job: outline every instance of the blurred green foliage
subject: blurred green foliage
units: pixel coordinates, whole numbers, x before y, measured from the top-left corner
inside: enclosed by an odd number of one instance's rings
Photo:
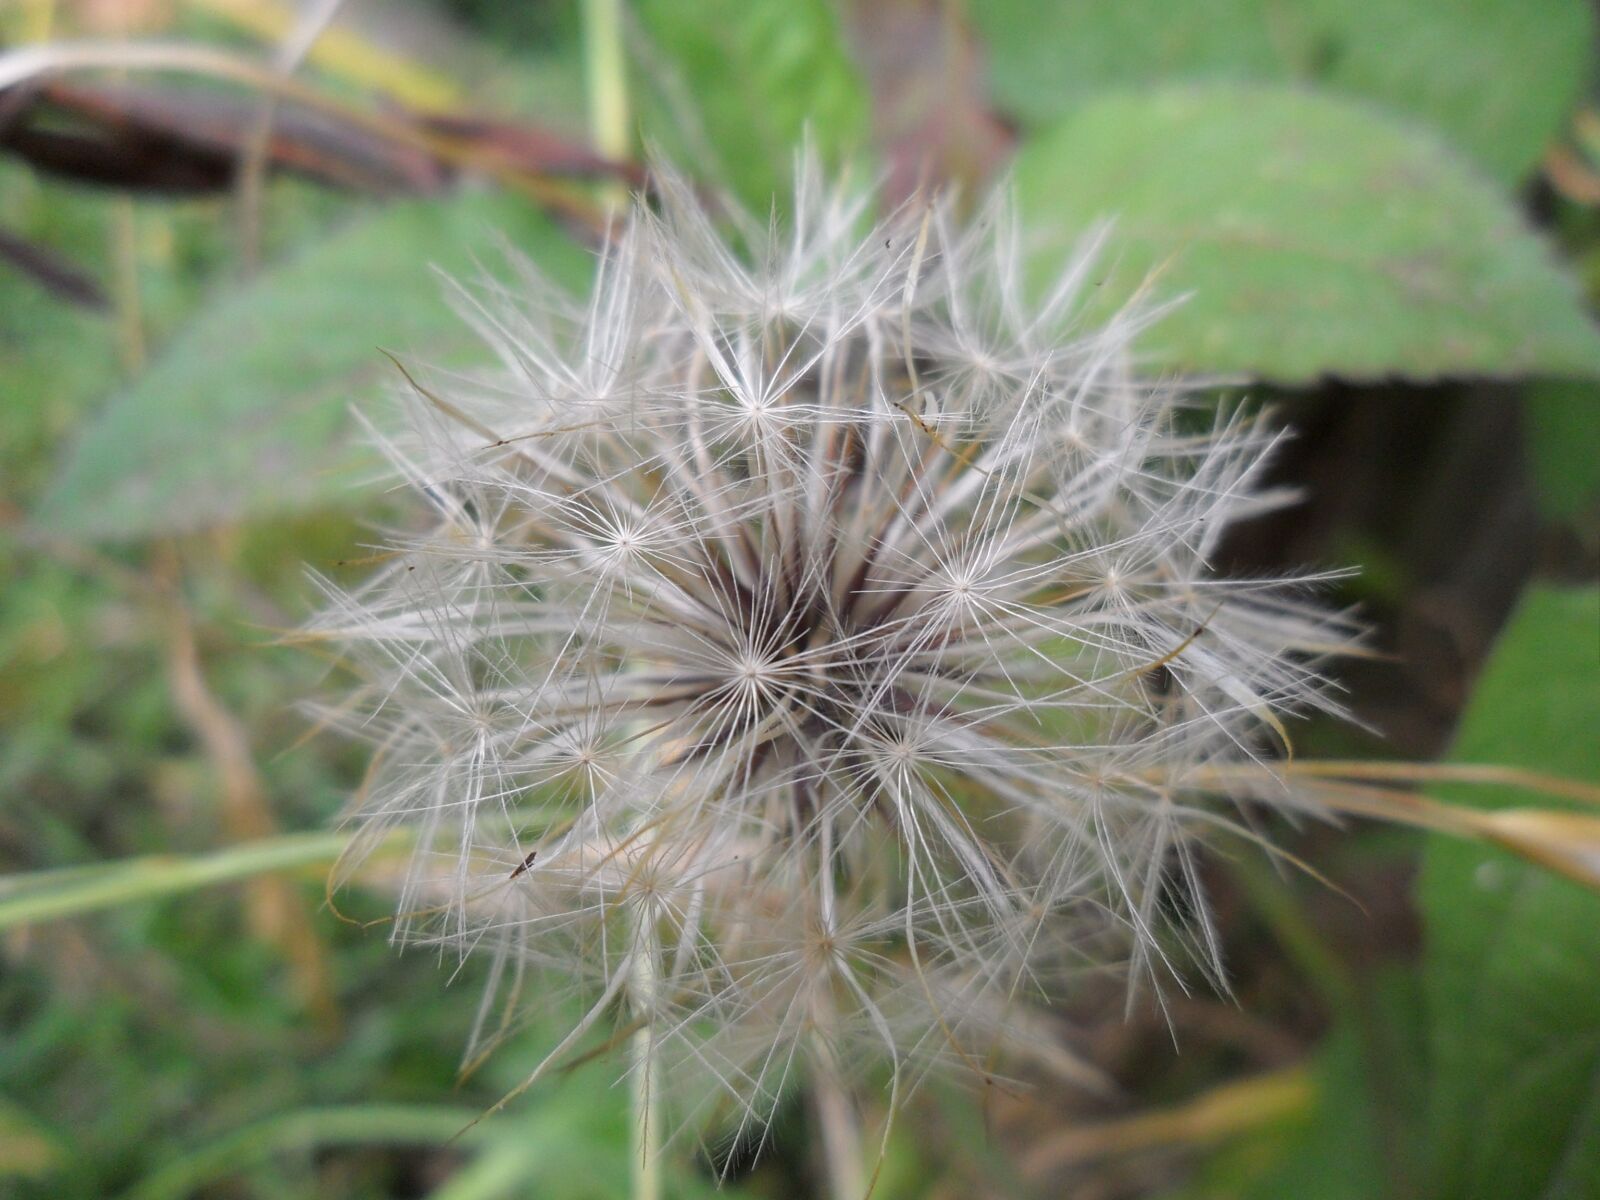
[[[1076,3],[1035,3],[1030,0],[985,0],[970,7],[993,55],[996,100],[1032,125],[1044,125],[1109,89],[1175,82],[1292,82],[1369,100],[1420,125],[1431,125],[1503,183],[1516,183],[1534,166],[1548,141],[1558,133],[1593,68],[1594,10],[1583,0],[1310,0],[1287,5],[1271,0],[1217,0],[1204,4],[1173,4],[1160,0],[1080,0]]]
[[[449,310],[433,267],[467,278],[500,265],[499,232],[558,280],[581,283],[588,253],[550,218],[480,182],[443,198],[378,207],[280,180],[267,191],[266,270],[241,282],[232,200],[132,200],[47,179],[0,160],[0,225],[76,262],[112,295],[110,312],[78,310],[0,267],[0,789],[0,914],[10,914],[0,967],[0,1194],[24,1197],[612,1197],[626,1188],[626,1097],[597,1063],[455,1138],[463,1126],[521,1080],[562,1023],[559,1007],[459,1088],[455,1075],[483,984],[480,966],[392,952],[382,931],[337,919],[315,878],[288,875],[328,967],[329,1018],[314,1018],[283,945],[259,935],[249,882],[182,892],[233,850],[220,771],[172,696],[171,610],[191,614],[206,682],[248,736],[276,824],[286,831],[323,830],[362,775],[361,753],[305,734],[292,705],[321,687],[321,662],[273,643],[311,604],[305,566],[354,578],[378,507],[348,486],[371,461],[348,416],[399,382],[379,352],[466,365],[473,339]],[[1218,370],[1279,384],[1354,383],[1495,376],[1527,399],[1527,456],[1553,537],[1577,544],[1592,575],[1600,446],[1600,347],[1587,300],[1554,245],[1600,288],[1600,217],[1536,170],[1592,87],[1595,18],[1583,0],[1322,0],[1305,4],[991,0],[927,7],[932,20],[976,26],[996,108],[1020,121],[1018,192],[1032,245],[1049,255],[1093,219],[1113,218],[1101,304],[1115,306],[1157,268],[1156,295],[1195,294],[1151,333],[1157,368]],[[1600,1191],[1600,942],[1596,897],[1490,849],[1428,839],[1413,908],[1422,943],[1406,960],[1354,975],[1300,909],[1319,883],[1253,901],[1287,965],[1243,1000],[1292,1025],[1294,996],[1310,995],[1313,1105],[1105,1193],[1156,1195],[1186,1172],[1186,1197],[1568,1197]],[[875,91],[851,45],[850,9],[815,0],[629,4],[638,130],[707,184],[727,187],[764,215],[807,131],[828,159],[870,158]],[[1525,600],[1471,703],[1456,754],[1596,779],[1600,620],[1595,591],[1536,591]],[[576,3],[512,8],[455,0],[435,7],[473,20],[437,47],[441,61],[478,63],[463,92],[518,118],[580,132],[583,104]],[[876,1196],[1052,1194],[1005,1155],[980,1097],[933,1084],[891,1137]],[[1399,542],[1339,528],[1327,536],[1383,563],[1383,585],[1346,591],[1392,613],[1425,590]],[[814,1179],[799,1118],[779,1128],[765,1165],[721,1195],[796,1195]],[[1166,1101],[1222,1081],[1237,1062],[1194,1054],[1145,1067],[1134,1098]],[[21,924],[27,904],[71,895],[103,907],[69,922]],[[338,906],[358,921],[381,922],[390,909],[381,883],[344,892]],[[711,1194],[708,1171],[686,1148],[668,1193]],[[178,32],[244,38],[216,17],[178,4]],[[1409,862],[1417,850],[1352,839],[1352,859]],[[903,105],[956,103],[935,85]]]
[[[866,89],[845,48],[837,12],[826,0],[713,0],[688,6],[671,0],[641,0],[637,7],[639,22],[659,52],[644,57],[656,70],[643,76],[660,93],[661,111],[641,113],[644,133],[682,163],[715,174],[762,217],[773,201],[789,192],[794,154],[807,131],[828,160],[866,152],[869,114]]]
[[[1422,974],[1430,1055],[1428,1194],[1451,1200],[1484,1200],[1515,1195],[1577,1200],[1600,1193],[1600,952],[1600,895],[1493,848],[1434,838],[1425,851],[1417,893],[1427,934]],[[1452,752],[1459,760],[1496,762],[1586,779],[1600,779],[1600,587],[1577,590],[1533,589],[1524,600],[1478,684]],[[1510,798],[1461,792],[1451,797],[1461,804],[1504,805]]]
[[[1358,1200],[1387,1194],[1447,1200],[1494,1200],[1514,1196],[1580,1200],[1600,1192],[1600,993],[1595,985],[1600,953],[1600,895],[1491,846],[1431,837],[1423,852],[1417,899],[1423,926],[1420,971],[1382,975],[1360,993],[1343,995],[1337,1026],[1316,1057],[1317,1103],[1303,1117],[1216,1157],[1181,1197],[1190,1200],[1240,1196],[1250,1199]],[[1580,589],[1533,588],[1524,599],[1485,669],[1449,757],[1463,763],[1491,763],[1600,780],[1600,738],[1595,738],[1595,714],[1600,711],[1600,586]],[[1439,789],[1460,805],[1511,806],[1521,797],[1458,787]]]
[[[38,524],[61,535],[124,538],[192,531],[353,498],[358,485],[382,476],[381,460],[353,426],[352,406],[379,415],[384,389],[395,385],[395,370],[379,350],[444,369],[474,362],[482,341],[446,299],[444,279],[470,289],[495,268],[490,256],[496,237],[570,287],[583,279],[587,256],[520,199],[493,192],[393,204],[372,215],[360,214],[244,287],[223,285],[223,294],[194,318],[153,365],[85,431],[65,469],[34,510]]]
[[[1557,381],[1542,381],[1528,387],[1525,400],[1531,461],[1542,506],[1556,519],[1578,519],[1600,494],[1600,389],[1592,384]]]
[[[1600,374],[1600,335],[1579,305],[1575,290],[1501,193],[1465,165],[1440,141],[1364,105],[1292,88],[1223,85],[1156,89],[1093,100],[1025,146],[1016,165],[1019,199],[1027,225],[1071,243],[1091,221],[1113,220],[1111,265],[1096,295],[1095,311],[1104,317],[1153,281],[1161,294],[1191,297],[1154,328],[1146,344],[1164,365],[1298,384],[1329,376],[1357,379]],[[1044,242],[1039,267],[1049,269],[1048,250],[1067,247]]]

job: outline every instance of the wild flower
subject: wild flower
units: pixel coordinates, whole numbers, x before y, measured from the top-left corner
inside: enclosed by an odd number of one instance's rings
[[[400,895],[402,935],[490,952],[502,982],[534,969],[587,995],[588,1013],[546,1061],[556,1062],[605,1020],[648,1040],[638,1069],[654,1071],[685,1110],[722,1101],[759,1126],[797,1072],[853,1081],[873,1063],[901,1088],[931,1064],[976,1064],[1012,1029],[1015,1013],[1075,971],[1222,965],[1197,878],[1195,846],[1212,831],[1242,828],[1241,813],[1214,783],[1240,764],[1268,764],[1291,713],[1331,705],[1320,664],[1350,639],[1350,624],[1315,605],[1311,579],[1219,578],[1210,563],[1229,527],[1282,501],[1260,481],[1280,434],[1259,416],[1223,415],[1140,372],[1132,343],[1154,313],[1132,307],[1096,324],[1082,315],[1098,281],[1093,237],[1040,289],[1022,232],[1002,200],[962,224],[949,202],[915,203],[874,222],[870,190],[823,186],[814,166],[801,168],[789,225],[710,213],[688,186],[667,177],[654,206],[638,206],[602,252],[588,303],[577,305],[520,259],[511,280],[454,288],[461,311],[499,358],[493,377],[433,373],[415,385],[413,435],[390,450],[435,515],[426,533],[394,536],[383,568],[349,594],[334,589],[317,629],[340,643],[365,685],[330,717],[377,744],[370,777],[351,815],[370,834],[411,826],[417,848]]]

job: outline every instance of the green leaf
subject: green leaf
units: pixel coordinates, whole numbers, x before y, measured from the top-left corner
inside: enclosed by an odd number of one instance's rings
[[[1426,849],[1418,892],[1426,930],[1424,981],[1432,1056],[1433,1200],[1501,1200],[1511,1196],[1573,1200],[1600,1194],[1600,896],[1480,843],[1433,838]],[[1596,714],[1600,712],[1600,587],[1581,590],[1534,590],[1524,601],[1481,678],[1457,739],[1454,759],[1527,767],[1600,783],[1600,736],[1596,736]],[[1440,791],[1456,804],[1495,807],[1503,798],[1477,790]]]
[[[1323,1041],[1305,1068],[1312,1100],[1301,1109],[1226,1140],[1203,1157],[1192,1178],[1175,1191],[1161,1193],[1162,1200],[1373,1200],[1386,1194],[1378,1114],[1372,1099],[1363,1044],[1352,1024],[1337,1025]]]
[[[1354,378],[1600,374],[1600,335],[1582,310],[1576,290],[1498,192],[1436,140],[1359,103],[1294,88],[1217,85],[1108,96],[1086,106],[1023,149],[1015,170],[1022,214],[1044,241],[1036,265],[1046,269],[1095,219],[1115,219],[1113,245],[1104,253],[1094,309],[1101,317],[1135,293],[1157,269],[1156,296],[1193,295],[1148,334],[1144,346],[1160,366],[1243,374],[1293,384],[1331,375]]]
[[[1525,430],[1539,505],[1548,517],[1571,520],[1600,495],[1600,388],[1585,383],[1545,382],[1529,386],[1524,397]]]
[[[90,913],[233,882],[267,873],[331,866],[351,847],[351,835],[332,832],[283,834],[197,856],[154,855],[97,864],[0,877],[0,930]]]
[[[866,87],[847,54],[834,8],[823,0],[709,0],[689,6],[674,0],[642,0],[637,10],[644,27],[676,77],[679,107],[688,101],[701,130],[685,132],[670,101],[656,122],[646,113],[646,134],[683,154],[691,165],[708,154],[716,160],[707,167],[725,177],[736,193],[760,213],[790,192],[794,151],[807,131],[826,160],[837,160],[867,144],[869,109]]]
[[[1273,1164],[1263,1175],[1252,1180],[1244,1194],[1252,1200],[1279,1200],[1284,1197],[1321,1200],[1368,1200],[1385,1194],[1385,1179],[1377,1112],[1371,1095],[1370,1060],[1365,1056],[1362,1039],[1350,1027],[1339,1027],[1320,1046],[1311,1067],[1316,1090],[1316,1103],[1306,1115],[1281,1134]]]
[[[183,1200],[200,1192],[205,1185],[235,1174],[259,1162],[297,1152],[341,1146],[411,1145],[444,1146],[460,1138],[471,1146],[488,1142],[499,1129],[491,1122],[473,1126],[483,1114],[467,1107],[364,1104],[330,1108],[307,1109],[273,1117],[231,1132],[171,1162],[143,1180],[125,1196],[125,1200]]]
[[[1167,0],[987,0],[970,8],[990,46],[993,89],[1000,105],[1030,124],[1048,123],[1108,87],[1207,81],[1313,82],[1430,122],[1501,180],[1513,183],[1529,173],[1574,103],[1589,72],[1596,20],[1586,0],[1297,0],[1213,0],[1204,4],[1174,4]]]
[[[88,423],[34,517],[39,524],[72,537],[136,537],[177,532],[314,506],[348,496],[376,463],[350,416],[351,407],[371,400],[397,377],[378,347],[432,364],[484,359],[474,334],[449,306],[434,267],[470,278],[478,257],[492,263],[500,230],[558,280],[581,279],[583,254],[521,200],[497,194],[473,194],[438,200],[400,202],[342,229],[246,286],[222,295],[189,323],[141,378]]]

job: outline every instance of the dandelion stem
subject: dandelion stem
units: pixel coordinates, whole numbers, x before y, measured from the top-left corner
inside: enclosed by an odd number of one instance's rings
[[[823,1066],[814,1073],[810,1091],[826,1172],[829,1196],[834,1200],[862,1200],[867,1191],[859,1121],[849,1093],[835,1070]]]
[[[628,158],[631,147],[628,88],[623,50],[621,0],[583,0],[583,20],[586,82],[592,141],[597,153],[618,161]],[[609,209],[619,208],[626,197],[621,189],[613,184],[607,186],[603,199]]]
[[[648,947],[636,957],[631,984],[635,1005],[645,1022],[631,1037],[632,1085],[631,1157],[633,1174],[632,1200],[661,1200],[661,1144],[658,1096],[654,1056],[654,1025],[651,1019],[655,974],[653,955]]]
[[[143,314],[139,283],[137,210],[131,196],[118,196],[112,208],[111,242],[114,261],[114,281],[113,299],[116,322],[119,359],[125,374],[132,376],[142,371],[146,357]]]

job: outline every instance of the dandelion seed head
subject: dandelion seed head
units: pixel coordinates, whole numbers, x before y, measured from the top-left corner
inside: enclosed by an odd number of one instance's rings
[[[1149,311],[1085,316],[1098,244],[1092,236],[1042,291],[1025,286],[1026,243],[1003,198],[963,225],[947,202],[915,203],[874,223],[870,191],[825,186],[815,164],[804,164],[790,226],[711,216],[688,186],[670,177],[609,241],[588,300],[573,302],[518,260],[512,280],[456,288],[458,305],[499,361],[493,376],[419,375],[412,432],[389,450],[435,514],[366,584],[330,596],[317,630],[340,644],[363,684],[328,720],[375,743],[372,772],[350,814],[368,832],[412,827],[418,847],[402,889],[400,936],[491,954],[497,970],[545,968],[589,998],[580,1033],[620,1009],[646,1022],[675,1094],[757,1124],[803,1072],[878,1063],[896,1079],[980,1060],[1014,1028],[1014,1007],[1118,956],[1135,978],[1193,963],[1220,972],[1220,953],[1196,882],[1195,847],[1241,819],[1215,782],[1219,767],[1270,760],[1291,714],[1334,707],[1320,665],[1353,635],[1349,622],[1316,606],[1313,578],[1224,578],[1211,563],[1226,528],[1279,502],[1260,482],[1279,435],[1260,418],[1218,414],[1139,372],[1135,346]]]

